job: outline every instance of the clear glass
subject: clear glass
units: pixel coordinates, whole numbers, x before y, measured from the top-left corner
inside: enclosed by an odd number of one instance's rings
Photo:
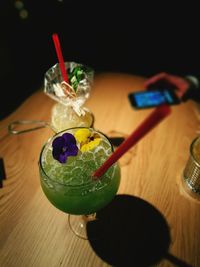
[[[197,136],[192,142],[190,146],[190,154],[186,165],[183,172],[183,177],[184,187],[188,193],[192,196],[199,199],[200,197],[200,136]]]
[[[83,106],[85,102],[89,97],[93,82],[94,76],[94,71],[89,67],[79,63],[73,62],[65,62],[66,69],[69,74],[69,84],[64,82],[62,76],[59,65],[58,63],[53,66],[45,73],[44,80],[44,92],[50,97],[56,101],[51,113],[51,120],[50,118],[52,129],[56,132],[58,132],[68,128],[77,127],[92,127],[94,122],[94,116],[91,111],[87,108]],[[76,75],[71,76],[79,67],[82,72],[79,77],[79,80],[76,80]]]
[[[101,140],[100,144],[95,148],[86,152],[79,152],[77,156],[69,157],[66,163],[62,164],[60,163],[52,157],[52,143],[55,138],[62,135],[67,132],[73,134],[79,129],[89,129],[76,127],[58,133],[51,138],[43,147],[40,154],[39,164],[40,180],[43,191],[50,202],[58,209],[68,214],[69,227],[77,236],[87,240],[87,223],[96,221],[95,213],[99,210],[106,206],[113,199],[117,192],[120,184],[120,176],[121,178],[119,164],[117,163],[110,167],[107,171],[101,178],[96,180],[92,178],[92,174],[113,152],[113,148],[106,136],[102,133],[91,128],[89,128],[93,135],[97,134],[100,136]],[[94,233],[94,235],[98,235],[98,233]],[[98,236],[94,236],[95,239]]]

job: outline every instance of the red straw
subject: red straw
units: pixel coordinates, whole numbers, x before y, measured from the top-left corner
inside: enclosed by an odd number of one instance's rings
[[[94,179],[97,179],[101,177],[107,170],[109,168],[124,154],[134,145],[146,134],[152,129],[168,115],[169,115],[171,111],[170,107],[166,105],[164,105],[157,107],[144,121],[124,142],[113,152],[113,153],[103,164],[103,165],[98,168],[92,175]]]
[[[64,61],[61,48],[59,38],[57,33],[54,33],[52,36],[54,43],[58,59],[63,79],[66,83],[70,83],[68,82],[68,78],[67,71],[66,70]]]

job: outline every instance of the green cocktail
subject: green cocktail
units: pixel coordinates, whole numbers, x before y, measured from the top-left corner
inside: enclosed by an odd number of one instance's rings
[[[117,192],[120,182],[120,169],[118,164],[115,164],[109,168],[105,174],[99,179],[94,179],[93,174],[113,152],[112,146],[106,136],[99,132],[91,128],[71,128],[57,134],[46,143],[42,149],[40,156],[39,166],[41,181],[41,185],[44,192],[49,201],[57,208],[71,215],[87,215],[92,214],[104,207],[113,199]]]

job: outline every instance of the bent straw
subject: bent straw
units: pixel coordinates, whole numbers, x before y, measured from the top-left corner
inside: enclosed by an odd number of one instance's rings
[[[164,105],[157,107],[144,121],[124,142],[113,152],[113,153],[103,164],[103,165],[98,168],[92,175],[93,179],[97,179],[101,177],[114,163],[134,145],[146,134],[152,129],[168,115],[170,114],[171,110],[169,106],[167,105]]]
[[[59,63],[62,76],[64,81],[69,84],[67,72],[66,70],[64,61],[61,48],[59,38],[57,33],[54,33],[52,36],[54,43],[58,59]]]

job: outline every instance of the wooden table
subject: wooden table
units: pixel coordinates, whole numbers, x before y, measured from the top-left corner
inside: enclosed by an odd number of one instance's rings
[[[200,266],[200,201],[186,193],[181,182],[182,172],[189,155],[189,145],[198,134],[199,116],[199,110],[194,102],[190,101],[172,107],[172,113],[146,136],[136,144],[136,146],[121,159],[121,166],[122,178],[118,194],[119,198],[115,205],[121,204],[128,208],[127,215],[123,219],[123,227],[118,229],[119,236],[126,236],[122,241],[133,247],[132,254],[127,250],[127,258],[132,266],[140,266],[135,251],[141,255],[141,265],[153,265],[159,260],[158,266]],[[41,267],[70,266],[111,266],[117,252],[107,250],[107,256],[102,251],[91,242],[77,238],[70,230],[67,223],[66,215],[52,206],[48,201],[42,191],[40,186],[38,168],[38,157],[42,145],[52,134],[51,129],[43,129],[20,135],[8,135],[7,126],[10,122],[21,119],[49,121],[51,107],[55,102],[45,95],[41,89],[28,98],[16,111],[0,123],[0,155],[4,160],[7,179],[3,181],[3,186],[0,190],[0,267],[33,266]],[[130,91],[143,89],[144,78],[130,75],[114,73],[96,74],[93,91],[86,105],[95,114],[95,128],[108,134],[114,130],[128,135],[151,113],[153,109],[137,111],[130,106],[127,96]],[[158,242],[166,251],[159,256],[152,248]],[[124,245],[118,239],[122,252]],[[133,265],[135,256],[136,265]],[[130,235],[128,230],[130,226]]]

